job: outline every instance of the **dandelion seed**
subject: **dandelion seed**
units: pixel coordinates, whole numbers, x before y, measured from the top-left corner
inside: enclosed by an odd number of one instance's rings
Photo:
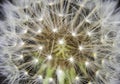
[[[57,42],[61,45],[63,45],[65,43],[64,39],[61,39]]]
[[[89,23],[91,23],[91,21],[90,20],[86,18],[85,21]]]
[[[48,55],[47,58],[48,60],[52,60],[52,55]]]
[[[71,33],[73,37],[76,37],[77,36],[75,32],[73,32]]]
[[[87,61],[86,60],[85,65],[88,67],[90,63]]]
[[[99,76],[100,74],[100,72],[98,71],[96,71],[96,76]]]
[[[53,78],[49,78],[49,82],[53,82],[54,81]]]
[[[77,77],[79,76],[75,77],[75,80],[79,81],[79,77]]]
[[[22,59],[24,58],[23,55],[19,55],[19,58]]]
[[[26,75],[27,77],[28,73],[27,71],[26,71],[24,71],[24,75]]]
[[[74,62],[74,58],[72,57],[71,57],[68,59],[70,63],[73,63]]]
[[[88,82],[88,84],[94,84],[92,82]]]
[[[43,46],[41,45],[39,45],[38,48],[39,50],[43,50]]]
[[[91,32],[87,32],[87,35],[90,36],[93,34]]]
[[[43,30],[39,29],[38,28],[37,33],[41,33],[42,31]]]
[[[28,30],[26,29],[24,29],[23,32],[23,34],[26,34]]]
[[[43,21],[43,18],[42,17],[37,20],[42,21]]]
[[[58,32],[58,29],[57,28],[53,28],[52,30],[54,33]]]
[[[60,14],[59,12],[58,16],[61,17],[65,16],[63,15],[65,14]]]
[[[22,40],[19,44],[20,47],[24,45],[25,45],[25,44]]]
[[[39,62],[40,61],[36,58],[34,58],[33,61],[35,64]]]
[[[42,75],[39,75],[38,78],[40,80],[44,79],[43,78]]]
[[[79,48],[80,52],[81,51],[84,49],[82,45],[80,45]]]

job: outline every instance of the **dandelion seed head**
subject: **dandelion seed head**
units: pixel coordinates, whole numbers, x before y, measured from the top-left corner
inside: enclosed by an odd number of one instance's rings
[[[118,63],[117,59],[119,50],[119,28],[120,18],[119,10],[115,10],[117,2],[110,0],[111,1],[105,0],[47,0],[34,0],[36,1],[28,0],[12,0],[12,2],[7,1],[0,6],[3,7],[4,13],[3,11],[5,17],[4,21],[0,21],[0,73],[6,76],[9,83],[7,84],[36,84],[40,83],[47,84],[57,84],[55,83],[64,84],[80,84],[84,83],[93,84],[91,83],[97,84],[101,83],[103,84],[110,83],[109,78],[115,77],[111,74],[118,74],[119,68],[117,63]],[[16,65],[18,69],[14,70]],[[16,71],[15,74],[12,70]],[[103,71],[104,74],[100,73]]]

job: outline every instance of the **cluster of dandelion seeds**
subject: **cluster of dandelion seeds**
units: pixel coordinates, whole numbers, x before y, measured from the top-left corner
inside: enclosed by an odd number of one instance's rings
[[[119,9],[115,9],[117,4],[117,0],[75,0],[12,0],[12,2],[6,1],[0,6],[4,9],[4,13],[5,19],[0,21],[0,72],[7,78],[2,82],[6,82],[9,84],[115,84],[120,81],[117,79],[120,78],[118,75],[120,68],[119,69],[120,64],[119,57],[120,59],[119,48],[119,44],[120,38],[119,34],[120,22],[120,14]]]

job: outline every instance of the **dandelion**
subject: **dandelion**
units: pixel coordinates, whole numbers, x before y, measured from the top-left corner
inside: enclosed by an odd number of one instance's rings
[[[120,68],[119,69],[120,64],[119,57],[120,57],[119,53],[120,29],[120,11],[116,8],[118,1],[112,0],[54,0],[12,0],[12,2],[6,1],[1,5],[5,19],[0,21],[0,73],[6,77],[5,81],[9,84],[115,84],[119,83],[118,76]]]

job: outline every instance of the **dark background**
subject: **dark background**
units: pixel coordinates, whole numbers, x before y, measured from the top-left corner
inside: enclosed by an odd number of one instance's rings
[[[4,20],[4,16],[2,7],[0,5],[0,20]],[[0,76],[0,84],[8,84],[6,83],[2,83],[5,78],[1,73]],[[2,4],[6,1],[8,0],[5,0],[0,0],[0,4]],[[119,1],[119,2],[116,8],[120,7],[120,0]],[[13,1],[11,0],[9,0],[9,1]]]

